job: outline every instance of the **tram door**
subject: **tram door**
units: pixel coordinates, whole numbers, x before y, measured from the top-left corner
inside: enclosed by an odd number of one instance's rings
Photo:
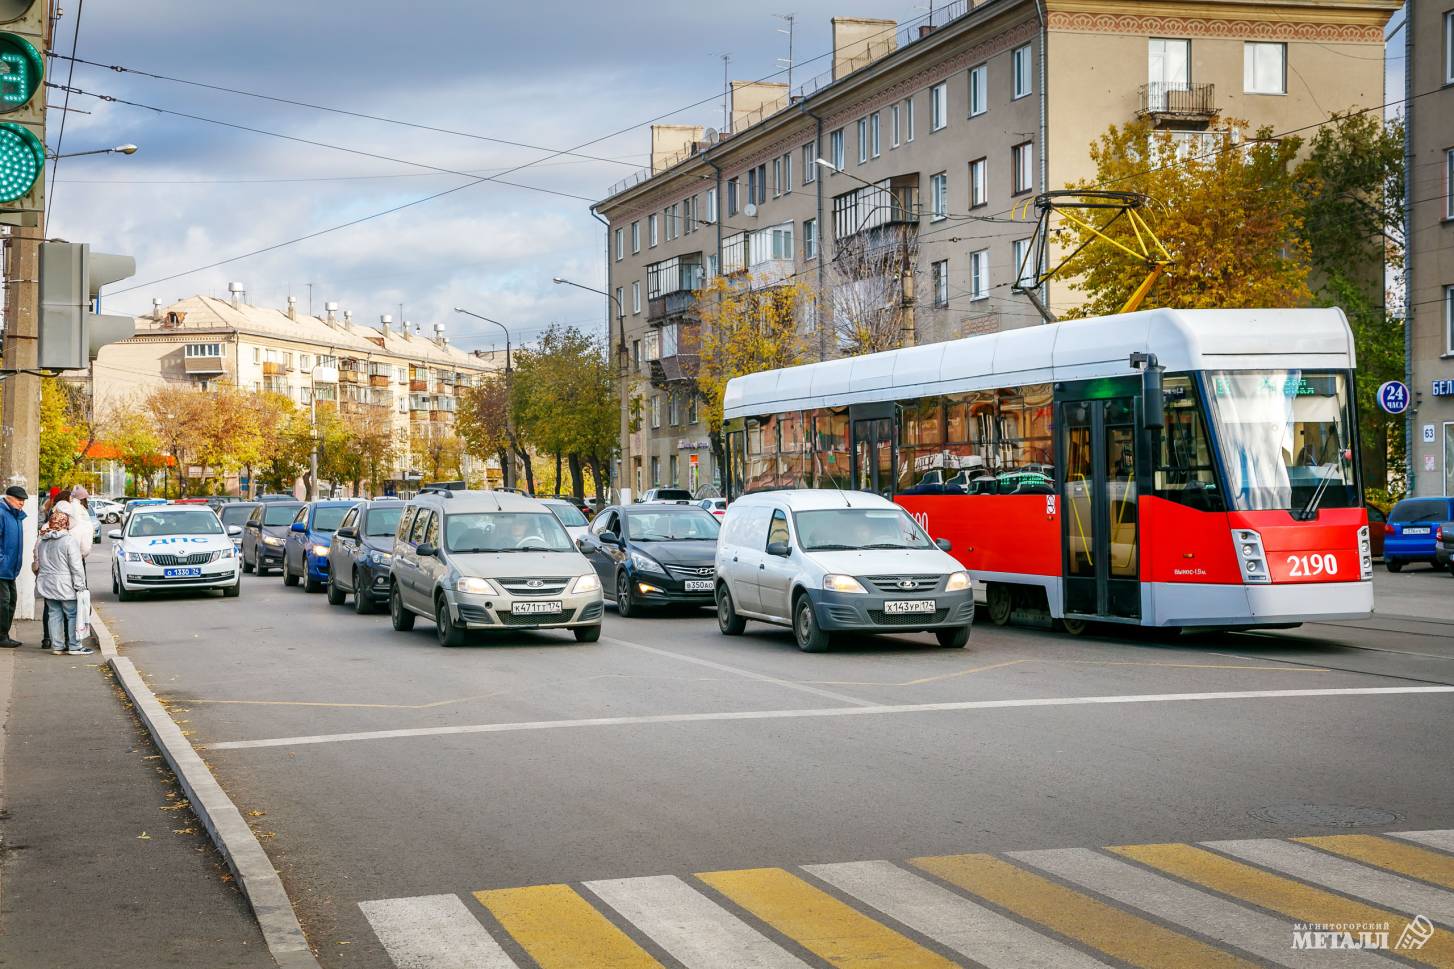
[[[855,489],[878,494],[886,498],[892,497],[895,480],[895,424],[892,404],[849,408],[852,431],[852,458]]]
[[[1065,401],[1058,404],[1057,432],[1060,467],[1064,469],[1061,486],[1064,575],[1064,611],[1070,615],[1139,619],[1141,612],[1139,569],[1138,472],[1138,423],[1135,397],[1120,397],[1107,399]]]

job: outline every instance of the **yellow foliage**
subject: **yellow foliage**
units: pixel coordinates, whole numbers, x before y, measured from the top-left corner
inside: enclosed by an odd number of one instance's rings
[[[739,282],[717,276],[697,293],[697,314],[701,324],[701,344],[698,386],[705,400],[705,418],[710,432],[719,432],[723,418],[723,396],[728,381],[737,376],[801,364],[805,347],[798,327],[799,309],[806,311],[813,298],[810,289],[799,281],[767,286],[749,276]]]

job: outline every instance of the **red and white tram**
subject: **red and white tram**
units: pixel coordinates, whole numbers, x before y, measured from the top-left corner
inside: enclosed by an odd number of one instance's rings
[[[1315,620],[1367,617],[1372,612],[1371,557],[1358,467],[1351,330],[1337,309],[1157,310],[1022,329],[749,375],[730,381],[724,400],[728,499],[750,491],[794,487],[834,487],[875,492],[898,500],[986,586],[991,618],[1006,623],[1017,608],[1044,610],[1074,632],[1095,621],[1184,628],[1280,626]]]

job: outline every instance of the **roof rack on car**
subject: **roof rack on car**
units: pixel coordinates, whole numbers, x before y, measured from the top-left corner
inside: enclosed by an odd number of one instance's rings
[[[419,494],[437,494],[443,497],[450,498],[454,498],[454,493],[453,489],[439,485],[427,485],[419,489]]]

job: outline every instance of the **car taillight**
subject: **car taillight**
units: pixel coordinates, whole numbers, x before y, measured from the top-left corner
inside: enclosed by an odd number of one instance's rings
[[[1388,523],[1383,524],[1384,535],[1393,535],[1395,532],[1394,527]]]
[[[1434,537],[1436,541],[1442,541],[1443,537],[1442,527],[1440,526],[1435,528]]]

